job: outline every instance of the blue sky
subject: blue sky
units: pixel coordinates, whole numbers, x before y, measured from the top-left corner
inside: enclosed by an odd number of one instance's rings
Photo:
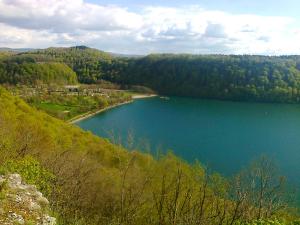
[[[300,54],[300,1],[294,0],[189,0],[174,0],[170,1],[148,0],[144,1],[130,0],[0,0],[0,29],[5,32],[0,32],[0,46],[17,47],[45,48],[51,46],[62,46],[85,45],[107,51],[119,53],[134,54],[165,53],[221,54],[262,54],[267,55]]]
[[[198,5],[204,8],[212,10],[220,10],[232,13],[245,13],[261,15],[276,16],[291,16],[299,19],[300,17],[299,9],[300,9],[300,0],[146,0],[142,1],[138,0],[88,0],[88,2],[99,4],[113,4],[118,5],[136,10],[140,7],[152,5],[154,6],[158,6],[177,7],[189,5]]]

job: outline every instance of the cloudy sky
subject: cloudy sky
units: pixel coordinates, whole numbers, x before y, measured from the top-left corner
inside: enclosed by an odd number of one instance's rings
[[[0,0],[0,47],[25,48],[45,48],[51,46],[62,46],[85,45],[107,51],[119,53],[134,54],[145,54],[157,52],[207,54],[213,53],[220,54],[265,54],[270,55],[293,54],[300,54],[300,16],[299,12],[300,4],[299,0],[166,0]]]

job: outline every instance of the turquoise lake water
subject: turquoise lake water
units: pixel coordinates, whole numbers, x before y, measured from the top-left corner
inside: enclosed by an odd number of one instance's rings
[[[83,129],[92,131],[94,134],[120,142],[126,145],[129,132],[134,138],[134,147],[141,149],[149,149],[155,155],[159,151],[171,150],[177,155],[190,162],[197,159],[214,170],[226,176],[234,174],[254,159],[264,154],[274,159],[282,173],[287,176],[289,181],[300,184],[300,105],[234,102],[172,97],[168,100],[156,97],[152,98],[137,100],[132,103],[112,109],[77,123]]]

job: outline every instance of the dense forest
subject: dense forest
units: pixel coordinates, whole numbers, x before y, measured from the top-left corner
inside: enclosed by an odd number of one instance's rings
[[[251,101],[282,102],[300,102],[300,57],[278,57],[256,56],[237,56],[209,55],[205,56],[187,55],[150,55],[146,57],[128,61],[128,65],[124,68],[120,70],[119,76],[115,77],[111,77],[112,81],[119,82],[125,84],[137,84],[147,86],[157,91],[162,94],[169,95],[188,96],[206,98]]]
[[[74,70],[80,83],[84,83],[88,84],[95,83],[100,80],[101,80],[105,73],[109,70],[108,65],[111,65],[113,57],[109,54],[101,51],[83,46],[75,46],[77,47],[65,48],[51,48],[24,53],[27,57],[34,58],[37,62],[53,61],[57,62],[64,63]]]
[[[95,49],[92,49],[82,46],[67,48],[50,48],[43,50],[38,50],[21,53],[9,52],[0,52],[0,83],[21,84],[30,84],[34,85],[38,82],[48,84],[72,84],[77,82],[90,84],[91,83],[95,83],[102,78],[104,71],[108,70],[104,65],[110,65],[112,57],[108,54]]]
[[[95,83],[105,80],[120,84],[125,88],[131,85],[141,85],[151,88],[161,94],[230,100],[274,102],[285,102],[296,103],[300,101],[300,56],[294,56],[261,56],[209,55],[189,55],[155,54],[144,57],[137,57],[131,58],[119,57],[94,49],[81,46],[67,48],[50,48],[11,55],[2,53],[0,60],[0,83],[32,83],[40,79],[45,83],[49,83],[49,80],[70,83],[75,83],[76,79],[70,68],[76,73],[78,82],[88,84]],[[58,74],[62,74],[60,80]]]
[[[66,64],[57,62],[46,62],[48,61],[39,62],[32,57],[29,57],[21,55],[10,55],[10,57],[3,57],[3,60],[0,60],[0,83],[19,84],[36,85],[40,83],[49,84],[74,84],[78,82],[76,73],[69,67]]]
[[[74,224],[81,225],[125,225],[148,224],[168,225],[172,224],[192,225],[203,224],[207,225],[252,224],[298,224],[296,211],[289,207],[288,197],[284,179],[276,173],[276,169],[270,160],[263,158],[257,160],[231,179],[226,179],[217,174],[213,173],[197,162],[190,165],[170,154],[154,158],[138,151],[127,151],[119,145],[110,144],[107,140],[97,137],[74,126],[56,119],[29,106],[22,100],[9,94],[6,90],[0,87],[0,108],[6,110],[0,110],[0,173],[19,173],[27,183],[36,185],[51,202],[51,208],[60,225]]]

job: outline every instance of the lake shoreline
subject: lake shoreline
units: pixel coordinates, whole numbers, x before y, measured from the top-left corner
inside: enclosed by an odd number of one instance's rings
[[[105,108],[94,111],[90,111],[83,114],[77,116],[67,121],[68,123],[73,124],[74,124],[81,121],[96,115],[111,109],[127,104],[132,103],[134,100],[148,98],[159,96],[154,94],[146,95],[147,94],[143,95],[142,94],[140,95],[136,95],[132,96],[132,100],[127,101],[119,103],[109,106],[105,107]]]
[[[155,94],[142,94],[138,95],[133,95],[132,97],[133,101],[135,99],[142,99],[147,98],[156,97],[159,95]]]

